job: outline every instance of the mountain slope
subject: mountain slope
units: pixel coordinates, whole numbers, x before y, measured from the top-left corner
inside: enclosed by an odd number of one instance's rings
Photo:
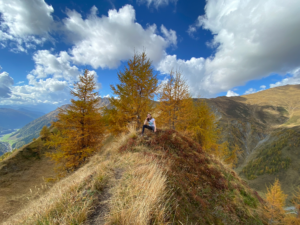
[[[49,127],[53,121],[56,121],[56,117],[60,111],[57,109],[43,116],[38,118],[31,122],[27,124],[10,137],[10,140],[16,140],[16,141],[12,146],[12,148],[18,148],[28,143],[29,143],[35,138],[39,137],[39,134],[43,126],[47,126]],[[102,98],[99,104],[100,108],[109,104],[109,102],[107,98]],[[66,108],[66,105],[62,106],[60,107],[62,108]]]
[[[39,134],[43,126],[50,126],[52,122],[56,120],[56,117],[60,111],[57,109],[29,123],[20,129],[8,139],[12,140],[16,140],[16,141],[12,146],[12,148],[18,148],[26,144],[31,142],[33,138],[35,138],[39,137]],[[62,106],[63,109],[67,106]]]
[[[18,110],[7,108],[0,108],[0,122],[2,129],[6,128],[7,129],[15,129],[20,128],[31,121],[41,116],[41,114],[34,112],[33,112],[26,110]]]
[[[184,136],[172,130],[160,130],[156,133],[147,133],[147,137],[139,137],[134,129],[128,135],[118,137],[115,141],[108,140],[100,152],[91,158],[87,164],[74,173],[59,182],[40,198],[32,201],[15,215],[5,221],[10,224],[95,224],[183,224],[264,224],[260,209],[264,203],[257,193],[249,188],[246,183],[237,176],[235,172],[225,166],[220,162],[202,151],[201,146]]]
[[[223,130],[224,140],[227,140],[231,146],[238,144],[242,152],[239,156],[239,163],[236,171],[243,177],[249,180],[249,186],[263,193],[266,193],[266,186],[270,185],[278,177],[283,186],[283,191],[290,196],[287,198],[290,199],[295,187],[300,186],[300,180],[297,178],[299,171],[298,165],[300,161],[298,156],[300,147],[298,141],[300,138],[299,134],[300,102],[299,98],[300,94],[300,85],[289,85],[285,86],[273,88],[248,95],[233,97],[220,97],[213,99],[208,99],[207,102],[218,117],[220,126]]]
[[[50,183],[45,183],[45,179],[55,176],[54,167],[54,163],[44,156],[44,153],[52,149],[45,148],[38,140],[28,144],[14,152],[6,159],[0,162],[0,221],[1,225],[5,219],[14,214],[30,201],[38,197],[53,185]]]

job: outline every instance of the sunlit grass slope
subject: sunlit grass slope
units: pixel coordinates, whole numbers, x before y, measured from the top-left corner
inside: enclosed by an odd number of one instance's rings
[[[45,183],[46,179],[55,176],[54,165],[49,159],[44,156],[44,153],[51,150],[44,148],[42,140],[37,140],[37,141],[30,143],[19,149],[12,152],[9,152],[0,157],[0,223],[17,212],[28,204],[32,200],[37,198],[47,190],[51,185],[51,183]]]
[[[25,208],[7,220],[5,224],[138,224],[250,224],[263,224],[263,219],[261,215],[261,207],[264,201],[238,177],[235,172],[213,157],[203,152],[201,146],[188,138],[173,130],[160,130],[156,133],[148,133],[145,137],[138,136],[135,130],[131,129],[128,134],[122,135],[114,140],[108,140],[100,152],[91,158],[87,164],[69,176],[56,183],[47,193],[38,199],[33,201]]]

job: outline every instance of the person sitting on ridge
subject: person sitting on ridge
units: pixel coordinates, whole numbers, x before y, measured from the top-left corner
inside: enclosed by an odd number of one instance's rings
[[[146,128],[153,131],[154,132],[156,132],[156,125],[154,117],[153,119],[150,113],[148,113],[147,116],[147,118],[145,119],[141,135],[145,134],[144,133],[144,129]],[[147,121],[149,125],[146,125]]]

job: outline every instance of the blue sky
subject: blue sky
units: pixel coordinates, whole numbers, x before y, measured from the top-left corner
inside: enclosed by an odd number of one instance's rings
[[[283,1],[279,0],[266,1],[256,0],[209,0],[205,1],[183,0],[84,0],[44,0],[0,0],[0,105],[10,107],[29,107],[46,112],[70,101],[69,89],[86,67],[96,74],[101,96],[111,95],[110,85],[118,83],[117,73],[133,55],[134,51],[141,51],[145,49],[162,81],[171,69],[178,69],[185,77],[191,89],[191,94],[195,97],[199,96],[208,98],[220,96],[234,96],[254,93],[261,90],[283,85],[300,83],[300,15],[297,10],[300,6],[300,1],[296,0]]]

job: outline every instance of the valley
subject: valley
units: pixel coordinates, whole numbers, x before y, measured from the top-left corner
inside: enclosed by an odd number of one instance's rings
[[[8,132],[2,135],[0,135],[0,156],[7,152],[9,152],[13,150],[12,145],[14,142],[14,140],[9,140],[12,135],[16,132],[17,132],[17,129],[10,129],[6,131]]]

